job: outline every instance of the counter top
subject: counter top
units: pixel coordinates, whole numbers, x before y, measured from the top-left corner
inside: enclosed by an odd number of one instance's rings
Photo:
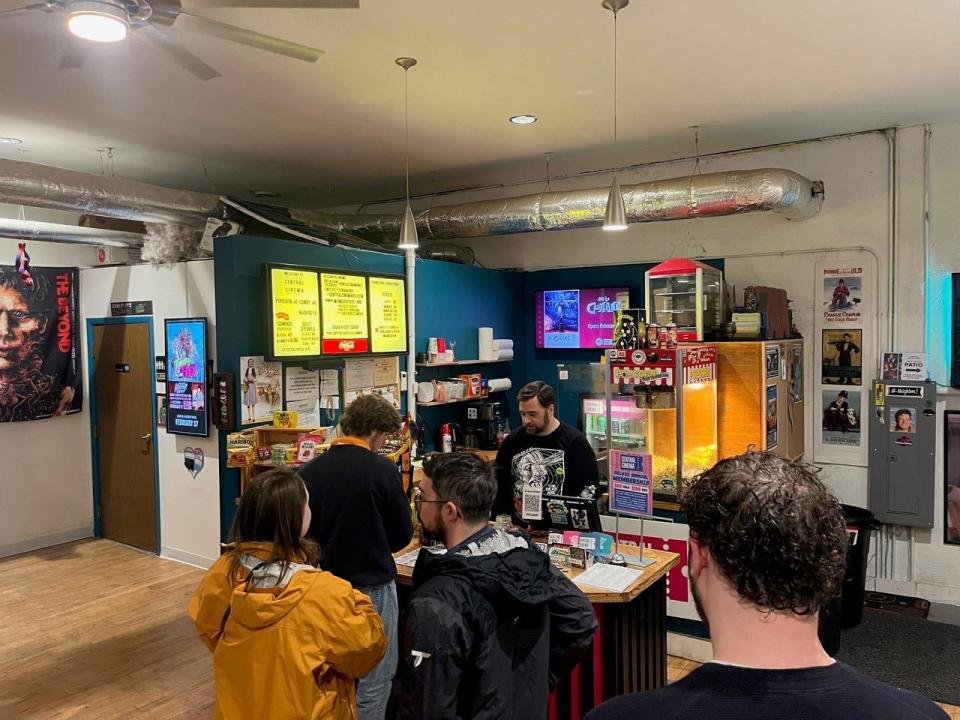
[[[663,577],[680,562],[679,554],[669,552],[649,549],[644,549],[644,557],[648,559],[653,558],[655,562],[643,569],[642,575],[623,592],[616,592],[579,585],[592,604],[617,603],[628,603],[634,600],[651,586]],[[402,585],[412,585],[413,567],[397,565],[397,582]],[[631,546],[622,545],[620,549],[625,556],[635,556],[639,554],[639,549]],[[415,541],[394,555],[397,557],[416,550],[419,544]],[[572,580],[584,571],[578,569],[565,569],[564,574]]]

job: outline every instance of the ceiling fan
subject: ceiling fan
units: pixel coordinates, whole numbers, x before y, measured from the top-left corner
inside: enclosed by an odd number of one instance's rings
[[[316,62],[325,51],[204,17],[183,9],[179,0],[47,0],[0,11],[0,19],[21,13],[34,11],[65,12],[68,17],[67,27],[76,38],[100,42],[115,42],[125,39],[128,30],[133,30],[165,52],[175,63],[198,79],[206,81],[222,75],[197,56],[168,37],[158,27],[171,27],[182,17],[181,24],[189,23],[195,30],[214,37],[307,62]],[[210,0],[206,5],[218,7],[312,8],[322,9],[359,7],[359,0]],[[64,52],[59,65],[60,70],[82,67],[86,48],[84,43],[75,41]]]

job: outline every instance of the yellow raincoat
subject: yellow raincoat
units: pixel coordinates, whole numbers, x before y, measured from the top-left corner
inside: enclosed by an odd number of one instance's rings
[[[352,720],[356,719],[355,680],[375,667],[386,652],[386,640],[380,618],[370,600],[337,577],[306,565],[293,565],[282,578],[278,566],[257,569],[257,581],[235,588],[228,577],[230,556],[228,552],[210,568],[190,602],[188,612],[198,628],[201,639],[213,653],[216,694],[215,720]],[[251,544],[241,546],[247,571],[269,554],[269,545]]]

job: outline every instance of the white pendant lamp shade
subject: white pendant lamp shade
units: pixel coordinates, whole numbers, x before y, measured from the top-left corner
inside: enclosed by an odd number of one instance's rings
[[[415,219],[410,204],[407,203],[402,222],[398,248],[404,250],[416,250],[419,246],[418,236]]]
[[[608,231],[621,231],[627,228],[626,212],[622,192],[617,177],[615,176],[608,196],[603,230]]]
[[[75,0],[67,4],[68,16],[68,28],[72,34],[81,38],[98,42],[117,42],[123,40],[126,36],[129,23],[129,14],[122,4],[105,0]]]

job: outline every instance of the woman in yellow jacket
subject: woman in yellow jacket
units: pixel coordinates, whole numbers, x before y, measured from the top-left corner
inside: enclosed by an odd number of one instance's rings
[[[189,612],[205,645],[212,651],[216,688],[215,720],[352,720],[356,719],[355,680],[376,666],[385,653],[386,641],[380,618],[370,600],[342,580],[309,564],[316,558],[315,549],[303,538],[311,522],[307,491],[300,477],[288,470],[274,470],[255,479],[242,496],[231,533],[231,548],[210,568],[190,602]]]

